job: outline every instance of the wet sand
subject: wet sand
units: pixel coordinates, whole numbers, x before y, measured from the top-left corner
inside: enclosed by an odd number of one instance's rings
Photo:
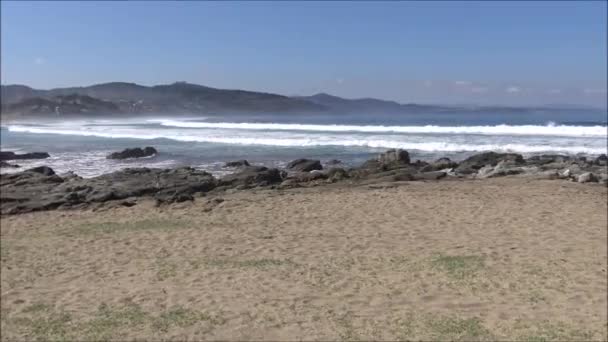
[[[607,188],[600,185],[512,178],[499,179],[435,182],[402,182],[356,186],[332,186],[285,190],[244,191],[210,197],[159,208],[150,200],[129,208],[40,212],[1,218],[1,318],[2,340],[64,339],[71,340],[168,340],[607,340]]]

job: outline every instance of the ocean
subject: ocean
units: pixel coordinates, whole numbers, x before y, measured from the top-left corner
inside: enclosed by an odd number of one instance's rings
[[[590,156],[607,153],[607,113],[598,111],[546,112],[497,114],[464,111],[460,113],[413,114],[409,115],[238,115],[195,117],[177,117],[170,115],[157,115],[153,117],[125,119],[109,118],[104,119],[37,122],[11,122],[2,124],[0,143],[2,150],[20,152],[47,151],[52,157],[48,159],[15,161],[22,167],[17,169],[3,168],[1,172],[13,172],[40,165],[50,166],[58,173],[72,171],[84,177],[91,177],[127,167],[151,167],[166,168],[180,166],[190,166],[206,170],[218,176],[233,171],[222,167],[226,161],[244,159],[254,164],[279,167],[296,158],[314,158],[323,161],[338,159],[346,166],[358,165],[378,153],[391,148],[401,148],[409,151],[412,159],[431,160],[446,156],[454,160],[461,160],[473,154],[484,151],[515,152],[526,156],[551,153]],[[159,155],[148,158],[117,161],[104,158],[111,152],[138,146],[153,146],[159,151]]]

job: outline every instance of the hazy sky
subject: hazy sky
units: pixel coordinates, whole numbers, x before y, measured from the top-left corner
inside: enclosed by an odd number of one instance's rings
[[[13,2],[1,1],[1,84],[24,84],[39,88],[84,85],[113,81],[126,81],[149,85],[184,81],[216,87],[265,91],[291,95],[307,95],[324,92],[346,97],[374,97],[405,102],[435,103],[530,104],[571,103],[606,106],[607,58],[606,1],[538,2],[338,2],[332,3],[306,2]]]

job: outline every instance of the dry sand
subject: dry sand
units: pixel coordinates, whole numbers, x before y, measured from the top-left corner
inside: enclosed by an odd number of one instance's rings
[[[247,191],[224,195],[219,205],[208,198],[158,209],[146,201],[134,207],[92,211],[53,211],[1,218],[1,318],[2,340],[119,340],[134,339],[157,340],[459,340],[607,340],[607,187],[566,182],[504,178],[480,181],[413,182],[353,187],[325,187],[279,191]]]

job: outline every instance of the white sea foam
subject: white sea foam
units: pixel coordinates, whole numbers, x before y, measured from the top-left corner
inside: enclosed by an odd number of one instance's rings
[[[414,140],[409,136],[405,135],[343,134],[323,134],[312,132],[308,134],[301,134],[274,132],[248,132],[237,134],[233,131],[227,130],[217,132],[210,130],[159,129],[99,126],[93,127],[54,126],[50,127],[38,127],[14,125],[7,128],[12,132],[23,132],[45,134],[55,134],[102,137],[110,138],[154,139],[163,138],[187,142],[204,142],[243,145],[258,145],[292,147],[306,147],[329,146],[383,148],[398,148],[431,152],[504,151],[526,153],[551,152],[596,154],[607,153],[605,139],[598,137],[586,139],[577,144],[571,143],[579,139],[567,138],[557,138],[534,140],[535,143],[523,143],[517,140],[511,140],[505,143],[493,140],[487,137],[474,139],[464,143],[459,142],[456,136],[447,136],[439,141],[428,141],[419,137]]]
[[[300,124],[268,123],[257,123],[201,122],[155,119],[147,122],[155,122],[167,127],[226,129],[250,130],[301,131],[342,132],[389,133],[425,133],[448,134],[472,134],[495,135],[533,135],[556,136],[589,137],[608,137],[608,128],[604,126],[576,126],[549,124],[544,126],[540,125],[507,125],[485,126],[438,126],[434,125],[418,126],[384,126],[334,125]]]

